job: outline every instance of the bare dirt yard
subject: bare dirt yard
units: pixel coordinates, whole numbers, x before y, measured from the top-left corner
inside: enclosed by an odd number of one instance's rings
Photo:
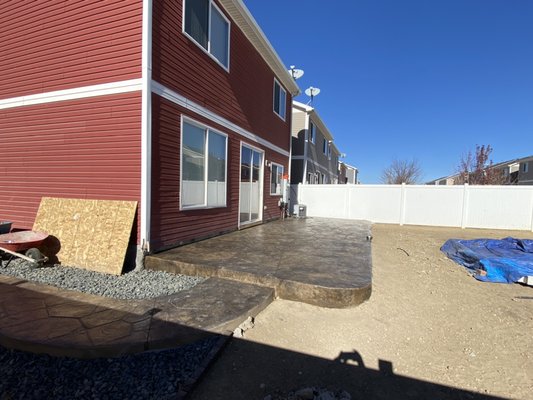
[[[331,392],[345,390],[354,399],[422,398],[427,399],[487,399],[498,398],[533,399],[533,287],[516,284],[496,284],[479,282],[439,251],[440,247],[448,238],[502,238],[508,236],[533,239],[533,233],[511,231],[399,226],[378,224],[373,226],[373,292],[369,301],[353,309],[328,309],[278,299],[257,317],[255,327],[245,333],[245,339],[233,339],[192,394],[191,399],[274,399],[296,398],[289,393],[297,388],[327,387]]]

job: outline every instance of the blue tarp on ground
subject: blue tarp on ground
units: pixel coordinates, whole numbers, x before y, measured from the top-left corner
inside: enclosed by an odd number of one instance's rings
[[[512,283],[517,281],[524,276],[533,276],[533,240],[524,240],[508,237],[500,240],[488,239],[462,240],[452,239],[445,242],[441,249],[448,257],[467,268],[473,273],[475,278],[481,281],[505,283]]]

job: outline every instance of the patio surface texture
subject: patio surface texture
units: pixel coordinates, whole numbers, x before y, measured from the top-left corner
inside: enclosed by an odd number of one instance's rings
[[[191,244],[147,257],[145,266],[150,269],[211,277],[191,289],[168,296],[144,300],[118,300],[51,287],[1,275],[0,269],[0,345],[27,351],[85,358],[110,357],[149,350],[175,347],[214,335],[229,336],[247,317],[256,315],[277,297],[328,307],[340,308],[356,306],[371,296],[371,245],[367,238],[370,233],[370,222],[310,218],[277,221]]]

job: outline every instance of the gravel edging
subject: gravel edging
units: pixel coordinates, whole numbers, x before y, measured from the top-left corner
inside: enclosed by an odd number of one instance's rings
[[[200,377],[214,360],[229,338],[225,336],[215,336],[172,349],[145,352],[113,358],[80,359],[68,357],[58,357],[9,349],[0,346],[0,400],[31,399],[71,399],[75,398],[110,399],[148,399],[179,400],[185,398]],[[31,268],[30,264],[22,260],[14,260],[5,268],[5,262],[0,263],[0,274],[19,278],[24,280],[117,299],[144,299],[170,295],[180,291],[187,290],[206,280],[206,278],[181,275],[157,271],[136,270],[117,276],[76,268],[57,265],[40,268]]]
[[[119,276],[111,275],[83,269],[57,265],[38,268],[31,268],[29,263],[19,260],[13,260],[8,267],[3,267],[8,263],[4,262],[0,268],[0,274],[12,276],[25,280],[54,286],[65,289],[78,291],[91,294],[119,299],[143,299],[169,295],[181,291],[190,289],[205,280],[207,278],[173,274],[159,271],[141,270],[135,270]]]
[[[88,360],[29,353],[0,347],[0,399],[20,400],[45,399],[71,399],[75,398],[94,399],[179,399],[185,396],[213,358],[227,338],[216,336],[170,350],[148,352],[116,358],[104,358]],[[198,367],[203,367],[201,372]]]

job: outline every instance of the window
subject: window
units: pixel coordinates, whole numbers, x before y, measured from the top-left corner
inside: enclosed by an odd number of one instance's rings
[[[316,126],[311,122],[310,121],[309,130],[309,141],[314,144],[315,143],[316,131]]]
[[[328,141],[325,139],[323,139],[323,154],[328,155]]]
[[[271,183],[270,194],[273,195],[281,195],[282,193],[281,186],[283,177],[284,167],[281,165],[276,164],[272,163],[271,168]]]
[[[230,23],[216,5],[210,0],[185,0],[184,27],[184,32],[190,37],[227,70],[229,67],[229,47]]]
[[[528,173],[529,168],[527,167],[529,167],[529,163],[527,162],[525,162],[522,167],[522,172],[524,173]]]
[[[226,161],[227,149],[227,136],[216,132],[200,124],[184,121],[182,125],[182,147],[181,158],[182,162],[181,173],[181,208],[209,208],[226,206],[226,177],[227,165]]]
[[[286,105],[286,92],[275,78],[274,83],[274,96],[273,109],[276,114],[285,121]]]

